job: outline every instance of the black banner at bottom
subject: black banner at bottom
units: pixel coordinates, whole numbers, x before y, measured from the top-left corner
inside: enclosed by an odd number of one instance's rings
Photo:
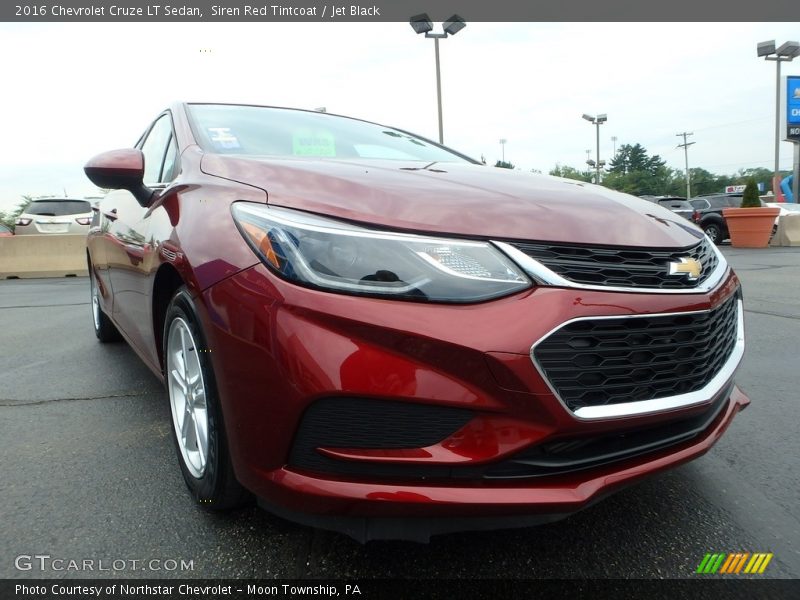
[[[346,598],[356,600],[408,600],[422,598],[467,600],[480,598],[525,599],[551,598],[678,599],[688,598],[717,599],[778,600],[800,598],[800,580],[774,580],[751,578],[704,578],[699,575],[697,579],[677,580],[495,580],[480,579],[438,580],[410,579],[384,580],[369,579],[337,580],[200,580],[182,579],[166,580],[60,579],[0,580],[0,598],[36,600],[191,600],[224,599],[237,600]]]

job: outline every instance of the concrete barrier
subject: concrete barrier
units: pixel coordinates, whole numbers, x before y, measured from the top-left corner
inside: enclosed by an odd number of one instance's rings
[[[778,230],[773,238],[772,245],[779,246],[800,246],[800,214],[781,216],[778,221]]]
[[[86,257],[86,236],[81,234],[63,235],[41,234],[43,235],[26,235],[6,237],[0,237],[0,279],[76,276],[88,276]]]

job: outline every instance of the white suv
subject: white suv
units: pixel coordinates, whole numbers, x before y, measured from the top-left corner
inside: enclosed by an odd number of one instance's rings
[[[17,218],[15,226],[15,235],[42,234],[87,234],[92,218],[91,204],[89,200],[62,198],[42,198],[32,200],[22,213]]]

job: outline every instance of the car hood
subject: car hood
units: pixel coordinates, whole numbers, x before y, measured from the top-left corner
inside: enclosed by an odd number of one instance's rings
[[[349,160],[241,157],[228,155],[205,154],[200,169],[207,174],[259,187],[267,192],[269,204],[302,210],[391,229],[502,240],[532,240],[568,243],[640,247],[683,248],[697,243],[704,235],[698,228],[667,209],[603,187],[571,180],[467,163],[427,163],[390,160]]]

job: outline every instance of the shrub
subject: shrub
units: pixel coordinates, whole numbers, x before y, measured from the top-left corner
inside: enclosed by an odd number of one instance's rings
[[[757,184],[754,178],[751,177],[747,183],[743,195],[741,206],[743,208],[761,207],[760,196]]]

